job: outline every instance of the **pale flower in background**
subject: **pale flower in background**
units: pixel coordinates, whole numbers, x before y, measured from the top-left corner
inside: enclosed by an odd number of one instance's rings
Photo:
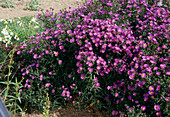
[[[18,25],[21,26],[23,24],[21,23]]]
[[[13,35],[15,33],[11,32],[10,31],[10,35]]]
[[[4,24],[8,24],[8,23],[5,19],[4,22],[5,20]]]
[[[21,21],[17,21],[17,25],[18,23],[20,27],[22,24],[22,22]]]
[[[0,22],[4,21],[2,20],[4,19],[0,19]]]
[[[36,29],[40,27],[38,26],[33,27]]]
[[[7,20],[11,22],[9,23],[12,23],[12,19]]]
[[[19,22],[21,21],[17,21],[17,24],[21,23]]]
[[[18,36],[16,34],[14,38],[17,40],[19,40]]]
[[[32,22],[36,22],[36,18],[32,18],[31,22],[32,20]]]
[[[37,22],[36,22],[36,18],[34,16],[31,21],[32,22],[36,23],[37,24],[39,23]]]
[[[8,35],[7,26],[6,24],[5,28],[1,31],[2,34],[7,35]]]

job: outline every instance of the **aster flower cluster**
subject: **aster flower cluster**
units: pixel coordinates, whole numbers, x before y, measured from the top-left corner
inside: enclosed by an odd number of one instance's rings
[[[51,91],[51,95],[55,95],[55,93],[60,93],[64,98],[64,100],[72,100],[75,102],[71,95],[82,94],[81,97],[86,96],[87,101],[89,96],[90,96],[95,100],[101,99],[100,103],[103,103],[103,108],[112,109],[112,115],[122,116],[129,115],[134,111],[136,115],[159,116],[166,116],[168,112],[166,107],[169,100],[169,87],[168,78],[170,75],[169,63],[170,59],[169,55],[170,49],[169,37],[170,27],[170,12],[168,8],[160,7],[156,4],[152,5],[147,4],[145,0],[138,1],[136,0],[115,0],[115,4],[113,0],[96,0],[91,1],[87,1],[84,5],[72,10],[62,11],[55,15],[52,11],[46,11],[46,13],[37,15],[37,18],[42,20],[44,22],[43,26],[47,29],[36,36],[31,36],[25,43],[21,43],[21,49],[16,53],[19,57],[18,60],[21,66],[21,76],[27,78],[25,85],[25,90],[21,90],[26,93],[38,84],[45,90]]]

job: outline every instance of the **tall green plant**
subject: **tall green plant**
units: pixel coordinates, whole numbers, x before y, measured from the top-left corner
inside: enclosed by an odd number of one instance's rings
[[[14,77],[16,76],[12,74],[13,70],[13,66],[14,64],[13,57],[15,56],[13,56],[16,51],[16,47],[14,47],[10,52],[7,58],[5,61],[4,60],[4,64],[6,60],[9,59],[9,62],[7,62],[8,70],[8,72],[6,76],[5,75],[5,79],[1,80],[0,84],[2,84],[1,87],[3,89],[0,93],[0,96],[4,97],[3,98],[3,100],[9,110],[10,114],[14,116],[17,114],[15,113],[23,112],[21,106],[20,108],[19,103],[21,103],[21,100],[20,93],[22,86],[23,88],[22,83],[22,79],[19,83],[17,80],[18,79]],[[15,82],[11,81],[14,79],[12,78],[15,78]]]
[[[29,10],[31,10],[36,11],[40,9],[40,1],[38,0],[32,0],[27,4],[26,5]]]

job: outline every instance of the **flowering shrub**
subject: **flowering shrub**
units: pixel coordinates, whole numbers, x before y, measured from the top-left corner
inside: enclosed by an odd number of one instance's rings
[[[16,54],[17,58],[16,59],[19,63],[21,72],[18,72],[18,78],[24,77],[25,81],[22,93],[23,100],[28,103],[38,106],[42,108],[44,97],[47,91],[50,99],[54,104],[50,106],[55,106],[57,102],[61,102],[65,100],[72,100],[74,104],[90,104],[92,107],[95,103],[100,108],[104,108],[111,112],[115,116],[122,116],[126,115],[133,116],[168,116],[169,88],[170,87],[168,78],[170,75],[169,61],[170,59],[169,54],[170,50],[169,45],[170,40],[169,35],[170,27],[169,8],[165,6],[161,7],[155,4],[151,5],[144,0],[137,1],[137,0],[96,0],[91,1],[87,1],[84,5],[72,10],[58,12],[58,16],[54,15],[53,11],[46,11],[45,15],[39,14],[37,18],[43,20],[46,30],[35,36],[31,36],[25,43],[21,43],[21,48]],[[60,20],[57,24],[57,20]]]

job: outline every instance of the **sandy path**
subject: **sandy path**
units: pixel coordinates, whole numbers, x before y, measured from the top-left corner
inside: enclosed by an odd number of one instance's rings
[[[0,19],[5,19],[17,17],[21,17],[31,15],[37,15],[37,14],[42,12],[40,11],[36,11],[24,10],[27,8],[26,5],[31,0],[12,0],[16,7],[17,8],[4,8],[0,7]],[[42,8],[46,10],[46,9],[50,9],[50,7],[54,8],[55,10],[55,12],[57,12],[64,8],[68,9],[69,7],[70,6],[75,8],[76,7],[77,7],[76,1],[80,2],[78,3],[83,3],[84,0],[40,0],[40,8]],[[2,3],[1,4],[2,6]]]

